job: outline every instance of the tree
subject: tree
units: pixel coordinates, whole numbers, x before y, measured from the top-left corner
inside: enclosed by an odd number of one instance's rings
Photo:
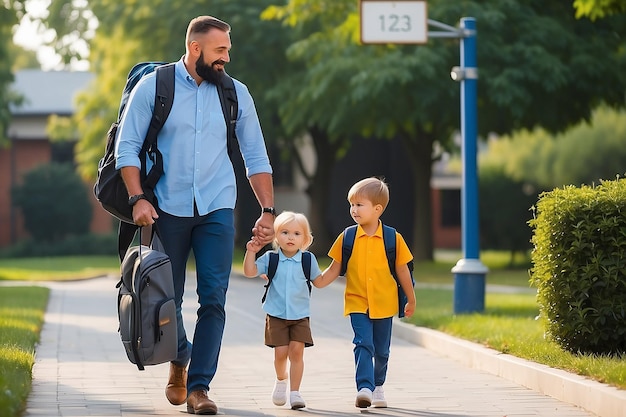
[[[530,241],[532,235],[531,230],[527,225],[532,216],[530,209],[537,200],[537,193],[534,186],[519,180],[515,180],[505,173],[505,166],[482,164],[480,168],[479,185],[480,241],[480,246],[486,249],[507,250],[511,253],[510,266],[514,265],[514,257],[516,252],[525,252],[531,248]]]
[[[28,172],[24,177],[23,184],[15,187],[12,191],[12,199],[15,205],[19,207],[24,215],[25,227],[33,238],[47,242],[57,242],[68,236],[86,234],[89,230],[92,214],[91,206],[83,183],[70,164],[53,164],[43,165]]]
[[[532,184],[539,189],[548,189],[571,185],[577,186],[598,184],[603,180],[609,180],[626,175],[626,150],[624,146],[626,139],[626,112],[599,106],[593,113],[590,123],[582,122],[560,134],[552,135],[540,128],[529,131],[520,131],[491,142],[486,154],[481,156],[481,165],[494,164],[503,167],[505,174],[516,181]]]
[[[212,13],[231,17],[234,24],[233,40],[238,27],[246,28],[245,39],[233,45],[246,45],[257,66],[242,68],[242,78],[255,87],[272,89],[259,97],[261,117],[274,123],[264,123],[264,128],[276,124],[289,134],[269,135],[269,140],[281,139],[295,158],[296,141],[306,132],[312,137],[318,163],[315,172],[307,173],[313,226],[320,247],[325,230],[324,211],[314,204],[325,201],[331,180],[329,167],[341,158],[355,136],[382,139],[399,138],[404,144],[414,170],[414,254],[417,259],[431,259],[433,251],[430,229],[430,179],[434,143],[447,147],[452,132],[459,128],[459,86],[448,78],[449,70],[460,62],[458,41],[433,39],[426,46],[360,45],[357,3],[352,0],[290,0],[267,9],[264,16],[282,22],[284,27],[250,18],[270,2],[216,0],[212,5]],[[626,17],[615,15],[594,23],[574,18],[572,9],[566,4],[541,2],[534,0],[498,0],[482,1],[430,0],[429,18],[453,25],[463,16],[475,17],[478,23],[479,103],[479,129],[483,136],[490,132],[505,133],[542,126],[550,133],[561,131],[581,120],[589,120],[593,108],[602,103],[612,106],[624,106],[626,59],[619,34]],[[91,1],[88,6],[101,23],[91,44],[91,61],[99,78],[89,96],[85,96],[78,118],[83,138],[79,144],[82,172],[93,175],[106,129],[114,117],[125,75],[133,62],[148,58],[179,58],[182,49],[181,36],[190,16],[205,12],[204,2],[196,1],[173,5],[168,2],[157,3],[140,0],[129,7],[122,3]],[[75,2],[54,0],[69,6]],[[290,62],[285,62],[285,49]]]
[[[16,93],[10,90],[10,86],[14,80],[12,64],[13,62],[12,58],[15,48],[12,41],[13,35],[13,29],[19,22],[24,13],[24,6],[25,0],[12,0],[5,1],[0,9],[0,114],[0,146],[4,146],[8,144],[7,131],[11,116],[10,109],[11,105],[19,104],[20,98]]]
[[[357,4],[350,0],[289,0],[287,5],[269,8],[265,16],[283,21],[306,35],[288,49],[288,58],[301,64],[303,69],[276,87],[277,94],[286,99],[279,108],[282,122],[290,133],[310,132],[312,136],[320,163],[309,187],[313,203],[317,201],[330,180],[324,173],[328,164],[341,158],[355,135],[388,139],[400,137],[413,161],[416,203],[413,253],[417,259],[431,259],[433,250],[430,229],[430,182],[433,147],[436,141],[447,148],[451,134],[459,125],[458,114],[459,88],[446,77],[451,67],[458,64],[458,42],[431,40],[428,46],[359,45]],[[479,130],[484,135],[490,132],[506,133],[519,129],[543,126],[550,132],[560,131],[581,120],[588,120],[593,108],[602,101],[614,106],[622,106],[626,82],[622,76],[626,63],[618,33],[626,19],[614,17],[595,24],[575,19],[568,5],[531,1],[474,1],[441,0],[429,2],[429,17],[451,25],[464,15],[476,17],[478,24],[478,59],[481,77],[479,84]]]

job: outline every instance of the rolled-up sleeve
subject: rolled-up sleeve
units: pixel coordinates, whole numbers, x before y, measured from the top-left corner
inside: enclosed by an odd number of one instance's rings
[[[268,157],[265,143],[257,113],[252,96],[246,86],[238,81],[234,80],[237,94],[239,110],[239,116],[236,126],[236,132],[242,156],[245,164],[247,177],[261,173],[272,173],[272,168]]]
[[[139,156],[152,116],[156,84],[155,83],[155,77],[150,74],[139,81],[131,93],[123,116],[118,131],[118,136],[115,151],[117,169],[128,166],[141,167]]]

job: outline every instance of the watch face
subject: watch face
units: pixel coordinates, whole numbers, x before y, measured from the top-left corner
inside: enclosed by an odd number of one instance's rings
[[[145,199],[145,195],[141,194],[142,195],[135,195],[129,198],[128,203],[130,206],[134,206],[140,199]]]

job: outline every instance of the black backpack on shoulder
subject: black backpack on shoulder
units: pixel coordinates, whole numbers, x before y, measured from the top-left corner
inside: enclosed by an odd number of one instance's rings
[[[132,220],[132,207],[128,205],[128,193],[119,171],[115,166],[115,147],[119,125],[124,113],[131,92],[142,77],[156,70],[156,89],[154,110],[144,143],[139,155],[141,162],[140,176],[144,193],[152,204],[156,206],[157,202],[154,195],[154,189],[163,172],[162,156],[157,147],[157,137],[167,118],[173,105],[175,85],[175,63],[152,61],[138,63],[130,70],[122,95],[117,120],[111,124],[107,136],[104,157],[99,161],[96,181],[94,185],[94,194],[104,209],[120,221],[118,233],[118,250],[121,261],[133,239],[137,227]],[[238,103],[233,79],[225,74],[217,88],[227,127],[227,141],[229,156],[236,138],[235,130],[238,111]],[[146,158],[150,158],[153,164],[149,172],[146,172]]]

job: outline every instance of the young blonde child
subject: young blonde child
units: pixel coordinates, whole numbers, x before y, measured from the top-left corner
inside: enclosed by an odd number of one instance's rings
[[[309,322],[310,308],[310,290],[302,266],[303,253],[311,245],[313,238],[307,218],[303,214],[286,211],[276,217],[274,222],[275,236],[273,244],[275,251],[268,251],[255,260],[256,255],[263,246],[253,238],[246,245],[246,251],[244,259],[244,274],[248,277],[260,276],[267,279],[270,252],[278,253],[278,263],[262,309],[266,312],[265,345],[274,348],[274,365],[276,376],[272,397],[273,404],[280,406],[287,402],[287,384],[289,383],[291,409],[299,409],[307,406],[299,391],[304,371],[304,347],[314,346]],[[311,252],[310,257],[310,280],[317,288],[321,282],[321,271],[315,257]]]
[[[355,404],[358,408],[377,407],[387,407],[383,387],[386,377],[391,341],[393,316],[398,313],[398,296],[397,285],[388,265],[383,238],[382,224],[380,218],[389,201],[389,192],[387,184],[378,178],[367,178],[354,184],[349,191],[347,197],[350,204],[350,215],[358,225],[351,256],[347,264],[344,300],[344,314],[350,317],[354,335],[353,339],[357,394]],[[408,317],[412,315],[415,309],[416,302],[408,263],[414,258],[400,233],[396,233],[396,273],[401,287],[408,297],[408,301],[404,308],[404,314]],[[323,273],[319,284],[327,285],[339,276],[341,271],[343,232],[333,244],[328,254],[332,260],[331,264]]]

